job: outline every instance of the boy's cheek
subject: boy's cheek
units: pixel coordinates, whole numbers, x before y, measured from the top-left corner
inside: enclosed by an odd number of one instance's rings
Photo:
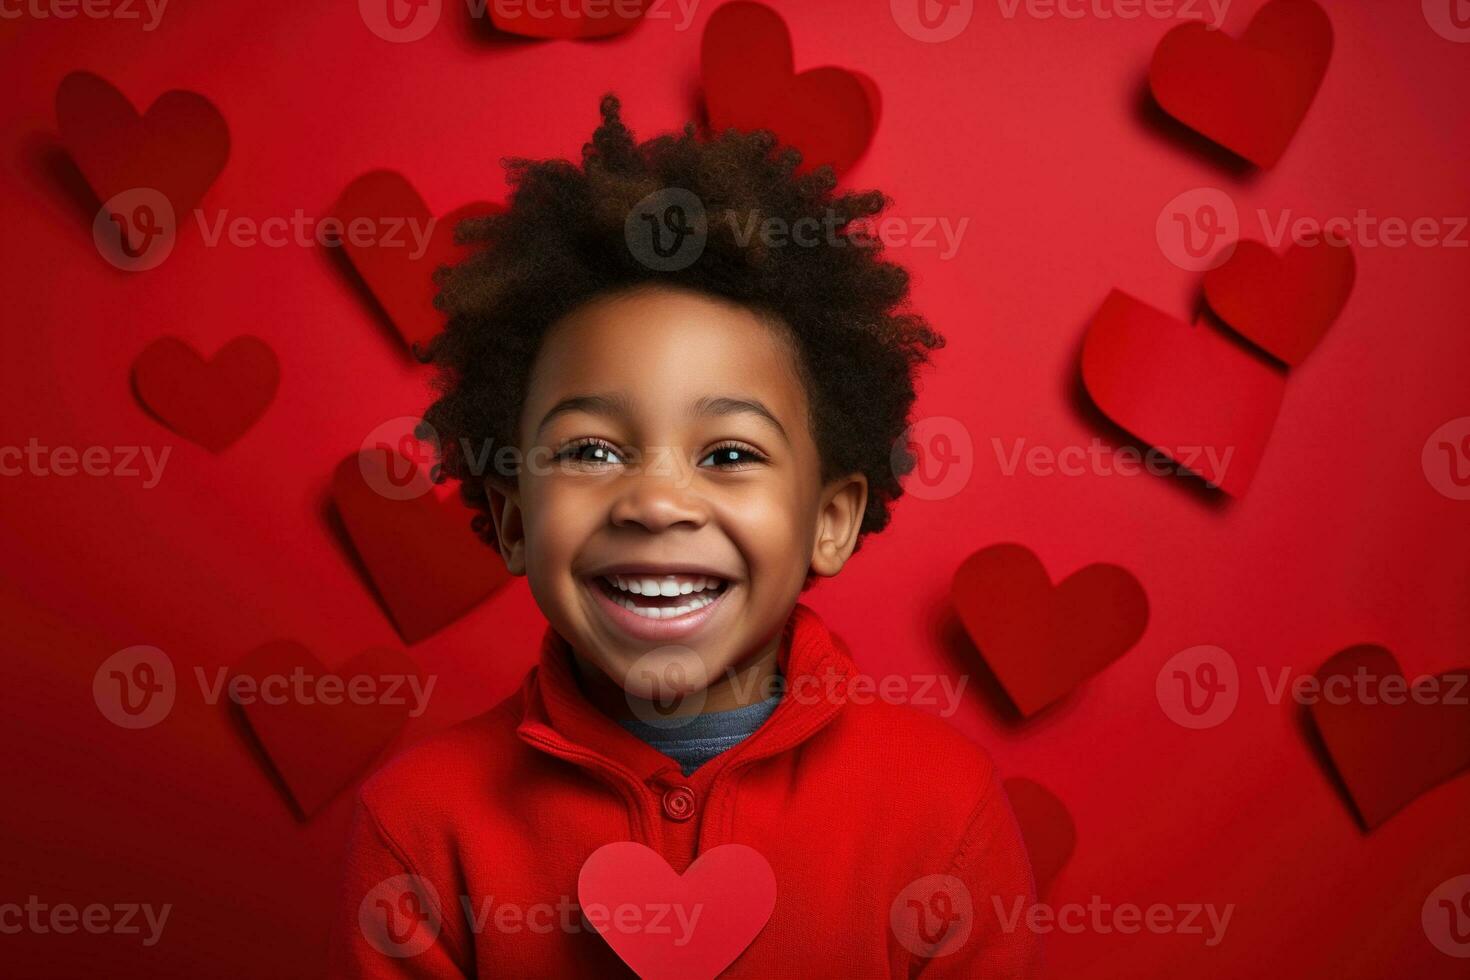
[[[599,496],[583,492],[579,493],[544,482],[532,485],[523,497],[529,565],[530,552],[537,551],[546,559],[568,566],[576,551],[605,519],[605,507]]]

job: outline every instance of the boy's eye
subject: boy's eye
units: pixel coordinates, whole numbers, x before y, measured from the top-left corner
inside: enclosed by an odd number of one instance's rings
[[[716,448],[701,460],[701,465],[713,460],[711,465],[728,468],[754,463],[765,462],[765,456],[750,448],[737,445],[725,445]]]
[[[555,456],[555,460],[587,465],[613,464],[623,462],[617,449],[609,443],[599,440],[582,440],[564,447]]]

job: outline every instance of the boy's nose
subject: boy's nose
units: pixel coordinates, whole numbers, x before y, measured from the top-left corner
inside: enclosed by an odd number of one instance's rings
[[[693,487],[692,474],[675,459],[659,459],[650,455],[646,464],[620,481],[619,493],[611,508],[610,519],[615,526],[641,526],[650,531],[659,531],[682,524],[692,527],[702,526],[708,517],[705,503]]]

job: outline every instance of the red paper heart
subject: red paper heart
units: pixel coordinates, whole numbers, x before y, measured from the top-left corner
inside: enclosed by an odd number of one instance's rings
[[[1149,78],[1154,98],[1165,111],[1186,125],[1260,167],[1270,167],[1278,161],[1304,117],[1324,77],[1333,47],[1333,31],[1327,15],[1314,0],[1273,0],[1258,11],[1239,42],[1198,21],[1172,29],[1161,40],[1154,53]]]
[[[1470,767],[1470,668],[1448,672],[1435,678],[1437,692],[1431,696],[1424,687],[1417,698],[1412,687],[1397,689],[1382,685],[1385,678],[1404,679],[1393,653],[1380,646],[1367,644],[1351,647],[1333,656],[1317,670],[1318,693],[1308,710],[1365,826],[1372,831],[1424,793]],[[1354,679],[1360,675],[1369,679],[1365,685]]]
[[[413,462],[386,448],[373,448],[349,456],[338,465],[333,479],[333,497],[348,532],[385,608],[405,642],[416,643],[466,614],[511,578],[499,554],[485,545],[469,526],[476,513],[456,496],[440,501],[428,476]]]
[[[1076,829],[1072,817],[1062,801],[1040,784],[1026,778],[1012,778],[1004,780],[1004,787],[1017,820],[1032,867],[1038,897],[1044,895],[1057,875],[1071,857],[1076,845]]]
[[[952,598],[963,627],[1021,714],[1028,717],[1060,698],[1133,647],[1146,629],[1149,613],[1146,593],[1133,575],[1118,565],[1091,564],[1054,586],[1041,562],[1028,548],[1018,544],[998,544],[981,550],[962,562],[952,581]]]
[[[743,844],[724,844],[703,852],[680,877],[658,853],[641,843],[616,842],[599,847],[584,863],[578,878],[578,898],[584,916],[612,948],[643,980],[709,980],[719,975],[750,945],[766,924],[774,908],[777,892],[775,876],[768,861],[756,850]],[[656,918],[665,928],[655,928]]]
[[[836,67],[815,68],[796,75],[790,33],[780,14],[762,4],[737,0],[719,7],[709,18],[702,41],[701,64],[705,104],[712,131],[770,129],[782,143],[801,150],[804,172],[827,163],[839,174],[849,169],[869,146],[881,112],[877,85],[866,75]]]
[[[611,36],[626,32],[639,23],[652,0],[605,0],[600,4],[554,4],[531,0],[525,3],[490,2],[489,9],[490,20],[497,30],[519,36],[542,39],[581,39]]]
[[[167,197],[173,209],[175,226],[197,204],[225,166],[230,146],[228,127],[218,110],[204,97],[188,91],[166,91],[141,117],[123,94],[98,75],[75,71],[64,78],[57,92],[56,109],[61,140],[102,204],[121,192],[139,188],[152,188]]]
[[[280,639],[254,649],[233,668],[231,684],[245,677],[253,679],[252,690],[242,692],[241,709],[253,735],[301,813],[309,818],[370,765],[405,725],[415,696],[407,678],[419,676],[416,666],[404,653],[389,649],[369,649],[346,663],[340,672],[329,672],[302,644]],[[359,678],[373,678],[371,687]]]
[[[1229,336],[1206,325],[1191,326],[1114,289],[1089,325],[1082,355],[1082,375],[1085,387],[1098,408],[1116,423],[1224,492],[1240,497],[1248,489],[1264,453],[1285,390],[1285,373]]]
[[[272,402],[279,383],[279,366],[275,353],[262,339],[243,335],[230,341],[207,362],[187,343],[172,337],[159,338],[142,352],[133,365],[133,388],[143,406],[169,429],[211,451],[220,452],[241,437],[260,418]]]
[[[1279,256],[1261,242],[1241,241],[1225,263],[1207,273],[1204,280],[1205,297],[1215,312],[1235,330],[1278,359],[1292,366],[1299,365],[1316,345],[1343,309],[1355,279],[1355,260],[1349,245],[1323,241],[1309,245],[1298,243]]]
[[[436,291],[432,276],[437,267],[458,262],[467,251],[454,243],[454,228],[461,220],[500,212],[500,206],[482,202],[470,203],[436,220],[410,182],[400,173],[382,170],[367,173],[353,181],[343,192],[332,212],[344,225],[341,247],[407,345],[424,345],[443,328],[443,314],[432,305]],[[353,235],[353,222],[372,233]],[[420,242],[427,229],[427,245],[419,255]]]

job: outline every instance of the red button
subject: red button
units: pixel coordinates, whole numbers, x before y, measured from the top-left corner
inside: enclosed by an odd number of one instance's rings
[[[669,789],[662,798],[662,805],[665,815],[669,818],[676,821],[686,821],[694,815],[695,807],[695,795],[688,787],[680,786]]]

